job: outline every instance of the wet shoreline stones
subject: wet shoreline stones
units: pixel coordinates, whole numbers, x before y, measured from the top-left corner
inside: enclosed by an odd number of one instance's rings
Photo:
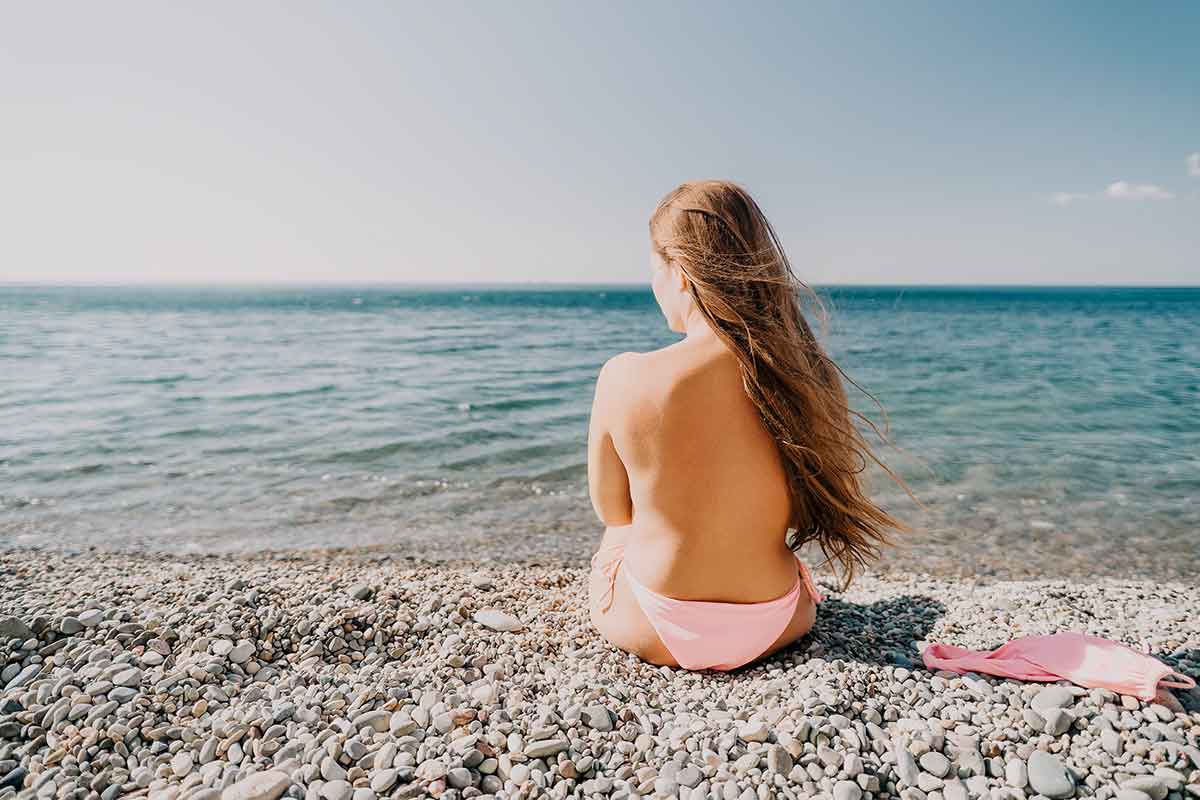
[[[952,800],[1082,797],[1166,800],[1200,799],[1200,691],[1178,691],[1147,702],[1101,690],[929,672],[919,666],[918,647],[929,640],[986,648],[1020,635],[1076,629],[1143,646],[1188,675],[1200,670],[1200,589],[1185,585],[1096,581],[981,582],[891,573],[865,576],[843,595],[829,583],[813,636],[761,664],[727,674],[692,673],[644,664],[607,646],[589,626],[584,567],[495,564],[432,564],[359,553],[202,557],[0,550],[0,800],[72,800],[144,797],[156,800],[369,800],[388,798],[674,797],[683,800],[793,798]]]

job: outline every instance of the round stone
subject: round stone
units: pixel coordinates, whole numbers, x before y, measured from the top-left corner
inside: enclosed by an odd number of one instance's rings
[[[567,750],[569,746],[568,740],[561,738],[550,739],[531,742],[526,745],[524,754],[530,758],[544,758]]]
[[[462,789],[472,785],[472,775],[469,769],[459,767],[450,770],[446,777],[447,782],[450,786],[458,789]]]
[[[418,726],[409,714],[403,711],[398,711],[392,714],[389,724],[389,731],[393,736],[402,737],[412,733]]]
[[[834,800],[861,800],[863,794],[863,790],[857,783],[847,780],[841,780],[834,784],[833,794]]]
[[[255,647],[253,643],[247,641],[243,641],[231,649],[228,654],[229,660],[236,664],[242,664],[249,660],[255,651]]]
[[[590,706],[584,708],[581,713],[581,718],[586,725],[591,728],[598,731],[607,732],[613,730],[613,724],[608,709],[604,706],[599,704]]]
[[[950,762],[948,758],[935,750],[922,755],[919,760],[920,766],[929,773],[939,778],[943,777],[950,771]]]
[[[1075,791],[1073,778],[1059,759],[1055,756],[1040,750],[1034,750],[1028,761],[1028,773],[1029,783],[1035,791],[1053,800],[1070,797]]]
[[[473,619],[478,623],[492,630],[504,632],[514,632],[523,629],[523,623],[513,615],[494,608],[486,608],[475,612]]]
[[[378,770],[371,775],[370,782],[370,788],[378,794],[386,793],[397,781],[398,771],[392,768]]]
[[[1045,725],[1044,732],[1053,736],[1058,736],[1068,731],[1075,720],[1075,716],[1068,710],[1061,708],[1048,708],[1043,715]]]
[[[255,773],[231,785],[222,791],[220,800],[275,800],[280,797],[292,782],[288,774],[280,770],[269,770]]]
[[[421,763],[416,769],[415,774],[418,779],[426,781],[431,781],[440,779],[445,777],[448,772],[448,768],[445,762],[439,759],[430,759]]]
[[[896,772],[902,783],[910,787],[916,787],[918,783],[919,771],[916,761],[912,755],[899,737],[896,737],[893,749],[896,760]]]
[[[1028,784],[1028,774],[1026,762],[1018,758],[1014,758],[1006,763],[1004,771],[1005,779],[1009,786],[1021,789],[1025,788]]]
[[[1121,789],[1141,791],[1151,796],[1152,800],[1164,800],[1169,792],[1166,781],[1157,776],[1136,776],[1119,784]]]
[[[692,788],[696,787],[703,779],[703,774],[699,769],[692,765],[688,765],[679,771],[676,776],[676,780],[680,785]]]
[[[1043,688],[1035,695],[1030,703],[1031,708],[1040,715],[1044,716],[1049,709],[1068,708],[1074,704],[1075,696],[1069,687],[1055,685],[1051,685]]]
[[[747,723],[740,728],[738,734],[740,738],[747,742],[756,742],[760,743],[766,741],[770,732],[768,726],[761,721],[755,721]]]
[[[350,800],[353,794],[353,788],[350,783],[344,780],[334,780],[324,783],[320,790],[320,796],[326,800]]]
[[[176,776],[182,778],[192,771],[194,763],[194,758],[191,751],[180,751],[171,760],[171,766],[172,770]]]

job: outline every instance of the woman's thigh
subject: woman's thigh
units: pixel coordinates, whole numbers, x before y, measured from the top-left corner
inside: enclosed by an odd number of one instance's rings
[[[807,634],[815,624],[816,606],[807,592],[802,590],[795,610],[785,630],[759,658],[765,657],[789,646]]]

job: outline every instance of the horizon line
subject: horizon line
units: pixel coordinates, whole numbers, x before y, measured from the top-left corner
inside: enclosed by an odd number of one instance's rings
[[[609,287],[650,289],[649,281],[566,281],[522,280],[500,281],[432,281],[423,280],[401,281],[273,281],[130,281],[95,282],[75,281],[15,281],[0,279],[0,288],[20,288],[85,289],[156,288],[271,289],[304,288],[334,289],[439,288],[455,289],[460,288],[521,288],[540,287],[563,288],[600,288]],[[1200,288],[1200,283],[909,283],[849,282],[845,283],[805,283],[811,288],[896,288],[1010,289],[1031,288],[1054,289],[1189,289]]]

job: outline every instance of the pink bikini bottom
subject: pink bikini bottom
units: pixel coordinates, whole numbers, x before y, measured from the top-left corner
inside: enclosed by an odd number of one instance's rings
[[[727,671],[743,665],[761,656],[783,633],[794,615],[802,585],[815,605],[824,599],[815,585],[808,569],[797,555],[798,575],[796,583],[787,594],[770,601],[755,603],[738,603],[680,600],[664,596],[648,590],[626,569],[625,577],[638,604],[663,643],[680,667],[690,670],[709,669]],[[624,544],[604,546],[591,558],[592,569],[606,576],[608,586],[602,610],[607,610],[611,605],[618,570],[623,557]],[[601,561],[603,553],[612,553],[611,558]]]

